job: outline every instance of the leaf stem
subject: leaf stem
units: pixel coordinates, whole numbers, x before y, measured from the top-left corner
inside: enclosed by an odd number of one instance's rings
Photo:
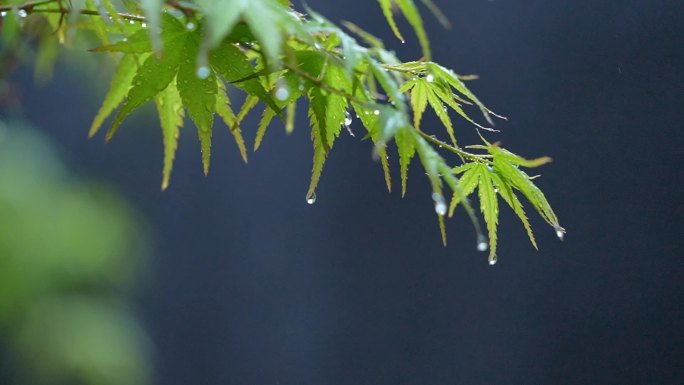
[[[42,8],[36,9],[35,7],[54,3],[61,3],[57,0],[39,0],[41,1],[28,2],[21,5],[4,5],[0,6],[0,11],[23,10],[29,14],[34,13],[52,13],[69,14],[72,10],[69,8],[63,8],[60,4],[60,8]],[[147,19],[143,16],[126,13],[116,13],[122,19],[143,22]],[[102,16],[101,12],[94,10],[82,9],[77,12],[82,15],[97,16]]]
[[[493,157],[490,155],[483,155],[473,154],[465,151],[457,147],[448,144],[420,130],[416,130],[419,135],[428,141],[436,145],[449,151],[457,154],[463,157],[474,161],[483,162],[488,162],[484,159]]]
[[[33,11],[33,8],[37,6],[58,2],[58,0],[41,0],[39,1],[28,2],[20,5],[0,5],[0,11],[10,11],[15,9],[19,10],[22,9],[28,12]]]

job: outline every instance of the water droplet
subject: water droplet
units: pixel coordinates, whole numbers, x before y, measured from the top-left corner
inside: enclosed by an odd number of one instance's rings
[[[24,18],[28,16],[28,14],[26,10],[24,9],[20,9],[17,11],[17,15],[21,18]]]
[[[373,114],[377,116],[381,115],[380,114],[380,111],[376,109],[376,110],[373,111]]]
[[[316,43],[315,43],[314,47],[319,50],[323,47],[319,44],[317,43]]]
[[[401,40],[401,44],[405,44],[405,40]]]
[[[192,22],[190,22],[186,24],[186,28],[191,31],[193,31],[196,27],[196,25]]]
[[[200,66],[197,68],[196,75],[199,79],[206,79],[210,76],[211,72],[208,66]]]
[[[298,87],[298,88],[300,91],[304,91],[305,88],[303,84],[300,84]]]
[[[494,192],[497,193],[499,192],[499,189],[498,188],[494,188]]]
[[[307,204],[309,204],[311,205],[315,203],[317,198],[316,194],[314,191],[312,194],[307,196],[306,199]]]
[[[434,202],[435,211],[438,215],[443,216],[445,215],[447,211],[447,207],[445,199],[443,195],[439,193],[432,193],[432,198]]]
[[[141,27],[143,28],[147,28],[147,24],[143,22],[142,24],[141,22]]]
[[[495,265],[497,262],[497,258],[498,257],[494,256],[489,259],[489,265]]]
[[[477,246],[477,250],[483,252],[487,250],[488,248],[488,244],[487,240],[484,235],[480,234],[478,237]]]
[[[554,228],[556,232],[557,237],[562,241],[564,240],[565,230],[558,226],[554,226]]]
[[[7,13],[6,11],[2,11],[1,13],[0,11],[0,16],[4,17],[8,14]]]
[[[127,41],[127,38],[125,37],[121,40],[125,42]]]
[[[129,23],[130,24],[132,25],[136,23],[135,22],[134,20],[130,20]]]
[[[275,98],[280,101],[282,101],[286,100],[290,96],[290,92],[288,87],[286,83],[281,80],[279,80],[275,90]]]
[[[434,75],[430,73],[426,77],[427,82],[431,83],[434,82]]]
[[[348,111],[345,111],[345,116],[344,125],[348,127],[349,126],[351,125],[353,121],[351,115]]]

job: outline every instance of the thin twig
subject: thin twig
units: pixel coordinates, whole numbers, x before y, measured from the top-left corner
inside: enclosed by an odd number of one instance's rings
[[[0,11],[24,10],[27,14],[38,13],[49,13],[70,14],[72,9],[68,8],[46,8],[40,8],[36,9],[36,7],[59,2],[58,0],[41,0],[39,1],[29,2],[19,5],[4,5],[0,6]],[[116,13],[122,19],[134,21],[145,22],[146,18],[142,16],[126,13]],[[102,16],[101,12],[95,10],[83,9],[78,11],[79,14],[91,16]]]
[[[420,130],[416,130],[419,135],[428,141],[436,145],[449,151],[474,161],[485,161],[486,158],[491,158],[491,155],[483,155],[473,154],[465,151],[457,147],[448,144]]]

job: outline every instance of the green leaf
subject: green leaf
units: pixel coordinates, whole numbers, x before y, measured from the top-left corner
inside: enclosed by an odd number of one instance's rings
[[[216,78],[218,90],[216,97],[216,112],[222,119],[224,123],[228,128],[235,141],[241,156],[246,164],[248,160],[245,142],[240,129],[237,118],[230,107],[230,100],[226,92],[225,86],[222,80]]]
[[[310,89],[308,94],[312,110],[316,117],[316,124],[322,138],[324,147],[327,150],[331,148],[335,139],[339,136],[345,118],[345,114],[347,107],[347,101],[345,97],[336,93],[329,92],[319,87]],[[323,75],[323,81],[334,86],[338,89],[348,92],[351,92],[351,87],[346,77],[343,69],[334,65],[328,65],[327,69]]]
[[[256,71],[245,54],[232,44],[228,42],[224,42],[216,49],[210,53],[210,63],[214,70],[222,76],[229,83],[233,82],[253,76]],[[263,87],[256,77],[251,79],[234,83],[235,86],[242,89],[248,93],[257,97],[275,111],[280,112],[280,109],[271,96]]]
[[[255,96],[249,95],[245,100],[235,120],[234,126],[239,125],[249,113],[259,102],[259,98]]]
[[[253,0],[196,0],[196,3],[204,16],[207,29],[208,42],[210,47],[216,47],[227,35],[233,29],[240,19],[242,13],[249,5]]]
[[[445,127],[448,134],[455,147],[457,144],[452,123],[450,118],[444,106],[438,97],[430,90],[428,90],[427,95],[428,102],[442,123]],[[426,80],[425,83],[429,84]]]
[[[405,130],[401,130],[396,134],[395,139],[398,150],[400,162],[400,173],[402,188],[402,197],[405,195],[407,187],[408,167],[415,154],[415,145],[413,136]]]
[[[383,89],[389,97],[390,101],[394,104],[397,109],[402,112],[406,112],[406,109],[404,96],[397,83],[384,68],[382,68],[378,62],[371,58],[366,59],[373,75],[378,81]]]
[[[394,1],[390,0],[379,0],[379,3],[386,20],[390,26],[394,34],[397,38],[403,42],[405,41],[396,23],[394,16],[392,6]]]
[[[146,17],[150,40],[156,52],[162,49],[160,35],[160,18],[162,6],[164,1],[162,0],[141,0],[140,2]]]
[[[126,35],[125,39],[112,44],[94,48],[89,51],[96,52],[114,52],[137,53],[145,53],[153,51],[155,42],[151,40],[149,28],[144,30],[138,26],[136,31]],[[172,42],[178,39],[182,39],[188,31],[178,19],[168,14],[164,14],[162,21],[162,25],[160,34],[164,42]],[[125,28],[133,27],[129,25]]]
[[[296,111],[296,101],[293,101],[287,105],[287,111],[286,126],[285,124],[287,134],[291,134],[294,130],[294,126]]]
[[[480,176],[478,188],[481,212],[482,212],[488,229],[489,247],[490,251],[489,256],[490,265],[496,263],[497,233],[498,217],[499,211],[498,206],[497,195],[495,191],[489,169],[486,165],[479,164],[476,166],[479,170],[479,174]]]
[[[270,108],[266,108],[263,113],[257,131],[255,139],[254,147],[254,151],[258,150],[260,146],[267,129],[270,124],[272,120],[277,114]]]
[[[315,197],[315,192],[320,179],[327,155],[327,150],[318,130],[314,128],[311,132],[311,137],[314,149],[312,173],[310,184],[306,196],[308,200]],[[309,113],[313,128],[318,124],[315,115],[310,109]]]
[[[198,77],[196,59],[199,47],[200,37],[198,30],[188,35],[186,46],[184,50],[184,58],[181,62],[178,72],[178,89],[190,117],[198,129],[198,133],[201,143],[203,167],[205,175],[209,172],[211,149],[211,141],[214,112],[216,108],[217,80],[213,71],[209,70],[209,74],[206,78],[202,79]]]
[[[396,4],[413,28],[419,40],[423,52],[424,60],[431,60],[431,52],[429,42],[423,24],[421,16],[412,0],[379,0],[380,6],[387,21],[396,37],[403,42],[405,40],[397,27],[393,12],[393,4]]]
[[[521,203],[513,191],[510,185],[498,174],[495,172],[491,174],[494,185],[498,191],[499,195],[504,199],[521,221],[526,231],[531,242],[535,249],[538,249],[532,230]]]
[[[411,91],[411,105],[413,110],[414,120],[414,126],[416,129],[420,129],[420,123],[428,102],[428,95],[429,91],[427,86],[427,82],[421,80],[421,79],[417,79],[405,83],[405,85],[412,86]]]
[[[443,245],[445,248],[447,245],[447,236],[445,223],[444,216],[442,215],[437,215],[440,232]]]
[[[497,156],[497,150],[492,150],[494,156],[493,160],[494,166],[498,173],[509,181],[511,185],[517,189],[525,196],[546,222],[558,230],[562,230],[557,217],[553,211],[542,191],[534,184],[529,176],[508,161],[505,157]]]
[[[109,44],[109,38],[106,31],[105,23],[101,22],[97,22],[99,23],[94,23],[94,29],[96,34],[100,40],[104,44]],[[91,9],[95,8],[94,0],[85,0],[85,6]],[[100,14],[102,17],[106,17],[105,14],[104,9],[100,9]]]
[[[250,26],[252,33],[256,36],[270,68],[277,68],[280,62],[280,54],[282,49],[283,35],[283,27],[289,17],[284,7],[276,1],[270,0],[250,0],[248,5],[244,12],[244,18]]]
[[[424,60],[431,61],[431,53],[430,46],[427,35],[424,28],[422,19],[413,1],[411,0],[394,0],[414,30],[419,40],[419,42],[423,51]]]
[[[122,107],[116,116],[112,125],[107,134],[107,141],[111,139],[125,118],[133,111],[165,89],[175,76],[181,61],[186,40],[184,35],[177,38],[172,38],[165,30],[163,35],[164,43],[164,49],[161,55],[150,55],[138,70],[132,82],[132,86]],[[170,23],[179,23],[177,20],[173,19]],[[169,20],[170,16],[164,19]]]
[[[441,80],[445,81],[469,100],[476,104],[479,107],[489,124],[493,124],[490,115],[491,111],[467,88],[454,72],[435,63],[428,63],[428,71]]]
[[[99,110],[92,123],[89,132],[89,137],[93,137],[99,130],[104,121],[119,105],[125,99],[136,73],[137,67],[137,60],[141,60],[144,58],[131,54],[123,56],[112,78],[109,90],[102,105]]]
[[[452,217],[456,207],[462,200],[473,192],[479,183],[479,174],[480,170],[477,166],[477,163],[471,162],[473,163],[467,163],[459,168],[458,172],[464,173],[459,179],[460,193],[454,192],[449,208],[449,217]]]
[[[164,190],[168,187],[174,159],[178,144],[179,130],[183,126],[184,114],[183,103],[175,82],[176,81],[172,81],[167,88],[155,97],[155,101],[159,115],[163,135],[164,153],[164,160],[162,184],[161,188]]]

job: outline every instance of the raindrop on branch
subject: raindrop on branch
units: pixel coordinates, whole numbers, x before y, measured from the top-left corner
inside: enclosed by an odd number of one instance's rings
[[[497,259],[496,255],[492,257],[489,260],[489,265],[495,265],[497,263]]]
[[[20,9],[17,11],[17,15],[21,18],[26,18],[28,15],[27,11],[24,9]]]
[[[186,24],[186,29],[192,31],[196,28],[196,25],[192,22],[190,22]]]
[[[380,114],[380,111],[376,109],[376,110],[373,111],[373,114],[377,116],[381,115]]]
[[[434,82],[434,75],[431,73],[426,76],[426,78],[427,82],[431,83]]]
[[[314,192],[312,193],[306,197],[306,200],[307,204],[311,205],[315,203],[317,198],[316,193]]]

